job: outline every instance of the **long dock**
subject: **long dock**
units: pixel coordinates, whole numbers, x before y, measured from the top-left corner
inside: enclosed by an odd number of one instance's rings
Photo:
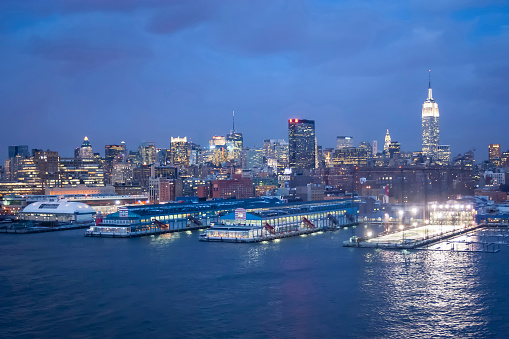
[[[414,249],[430,245],[471,231],[483,227],[483,225],[472,224],[471,226],[465,226],[465,227],[450,225],[429,225],[396,232],[390,234],[386,234],[376,237],[367,239],[355,238],[351,238],[350,241],[345,241],[342,246],[347,247],[370,248],[397,249]],[[444,233],[443,229],[444,227],[446,230]]]
[[[14,223],[9,225],[5,225],[5,224],[0,227],[0,233],[9,234],[25,234],[40,233],[60,231],[78,229],[88,228],[92,225],[91,223],[81,224],[68,224],[52,227],[30,226],[25,226],[22,224]]]

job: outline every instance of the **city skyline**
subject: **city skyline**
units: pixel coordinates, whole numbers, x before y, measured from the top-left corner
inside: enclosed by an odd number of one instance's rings
[[[232,110],[236,110],[237,130],[244,134],[244,146],[260,145],[264,139],[284,138],[288,118],[315,119],[318,145],[334,148],[337,135],[352,135],[355,141],[382,142],[386,128],[405,151],[420,150],[421,105],[426,93],[428,68],[433,71],[435,96],[440,103],[441,144],[451,145],[452,157],[475,147],[477,160],[487,160],[487,145],[497,142],[507,149],[509,141],[502,124],[491,123],[503,119],[508,101],[505,95],[507,62],[506,6],[484,1],[483,6],[451,2],[403,3],[397,6],[375,3],[271,2],[251,12],[246,4],[207,3],[197,6],[182,2],[146,2],[142,3],[106,1],[81,4],[50,0],[43,5],[5,1],[0,6],[5,19],[0,31],[5,51],[1,57],[5,78],[0,97],[5,119],[11,119],[17,128],[4,128],[0,137],[0,157],[5,160],[7,145],[28,145],[32,148],[56,150],[68,157],[85,135],[97,145],[126,143],[135,147],[144,140],[168,147],[172,136],[187,136],[196,143],[204,146],[211,135],[227,135]],[[263,26],[249,16],[265,18]]]

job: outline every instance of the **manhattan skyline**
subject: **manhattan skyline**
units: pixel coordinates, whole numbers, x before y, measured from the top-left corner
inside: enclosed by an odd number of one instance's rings
[[[403,2],[393,7],[380,3],[349,2],[338,4],[326,2],[264,2],[255,8],[245,3],[202,2],[197,3],[147,1],[142,3],[109,1],[80,3],[63,1],[27,2],[4,1],[0,6],[3,22],[0,32],[4,47],[1,64],[4,75],[0,97],[4,120],[16,128],[2,128],[0,158],[7,158],[7,145],[21,145],[58,151],[69,157],[86,135],[102,153],[103,145],[124,142],[133,150],[143,141],[154,141],[158,147],[169,147],[171,137],[186,136],[203,147],[213,135],[225,135],[230,131],[232,110],[236,112],[236,130],[243,133],[245,146],[261,145],[264,139],[287,138],[287,121],[291,118],[315,120],[318,145],[334,148],[337,135],[352,135],[356,142],[377,140],[381,145],[387,128],[405,151],[419,151],[421,142],[421,105],[427,94],[428,69],[432,70],[434,97],[440,104],[440,144],[451,145],[452,157],[475,147],[477,160],[486,160],[488,144],[500,143],[505,151],[509,146],[509,138],[505,132],[508,99],[505,94],[507,87],[507,6],[488,1],[480,7],[460,2]]]

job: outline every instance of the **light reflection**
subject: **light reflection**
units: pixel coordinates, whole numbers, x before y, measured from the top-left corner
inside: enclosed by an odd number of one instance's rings
[[[385,333],[392,333],[394,337],[457,337],[458,333],[465,333],[464,328],[469,327],[469,333],[485,333],[488,325],[484,310],[488,307],[485,301],[488,293],[483,289],[482,274],[479,270],[479,255],[472,253],[429,251],[404,251],[398,252],[383,250],[364,252],[363,273],[360,278],[362,299],[358,302],[374,305],[372,309],[366,311],[364,316],[369,319],[369,326],[383,328]],[[373,303],[373,300],[383,300],[379,303]]]

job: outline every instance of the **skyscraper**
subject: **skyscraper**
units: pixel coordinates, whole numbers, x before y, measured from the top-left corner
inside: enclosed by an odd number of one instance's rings
[[[289,135],[289,160],[290,168],[295,169],[311,169],[315,168],[316,153],[316,149],[315,145],[316,141],[315,136],[315,124],[314,120],[296,119],[289,119],[288,127]]]
[[[429,78],[428,96],[423,104],[422,109],[422,152],[424,157],[431,158],[432,161],[436,159],[438,150],[439,140],[439,112],[438,105],[435,101],[432,96],[432,92],[431,83]]]
[[[121,162],[124,160],[125,150],[125,144],[120,144],[122,145],[105,145],[105,161],[110,164],[114,161]]]
[[[492,162],[496,159],[500,159],[502,157],[501,146],[500,144],[490,144],[489,147],[489,161]]]
[[[93,159],[94,156],[92,146],[87,136],[85,136],[84,140],[80,148],[79,155],[80,158],[83,159]]]
[[[234,116],[234,111],[233,113],[233,127],[230,134],[227,134],[226,138],[226,142],[228,153],[228,159],[230,160],[239,161],[240,159],[240,154],[243,148],[243,134],[235,131]]]
[[[347,147],[354,147],[353,142],[353,137],[349,136],[338,136],[337,139],[337,149],[341,149]]]
[[[389,133],[389,132],[388,128],[387,130],[384,142],[384,154],[387,156],[389,156],[389,149],[391,142],[391,137]]]
[[[450,164],[451,160],[451,153],[450,146],[448,145],[438,145],[437,154],[437,163],[441,165],[446,165]]]
[[[376,156],[378,152],[378,142],[377,140],[373,140],[372,143],[372,152],[373,156]]]
[[[186,137],[181,138],[179,137],[171,137],[171,153],[173,161],[172,160],[173,165],[180,166],[185,166],[185,167],[189,166],[190,160],[189,156],[190,154],[189,149],[189,145]]]
[[[28,145],[16,145],[14,146],[8,146],[8,154],[9,158],[12,158],[19,155],[20,156],[24,158],[26,158],[30,156],[29,150],[28,149]]]

